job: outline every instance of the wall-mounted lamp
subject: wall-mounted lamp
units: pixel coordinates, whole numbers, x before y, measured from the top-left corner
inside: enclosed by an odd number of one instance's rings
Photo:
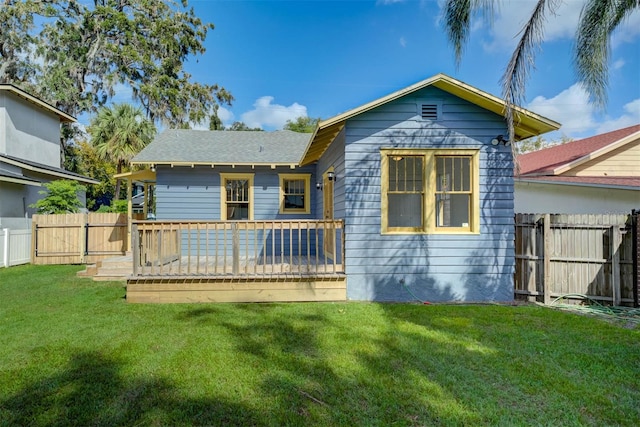
[[[505,139],[503,135],[498,135],[493,139],[491,140],[491,144],[495,146],[501,143],[506,146],[509,146],[511,142],[509,140]]]
[[[157,171],[156,170],[155,164],[151,164],[150,170],[153,172]]]
[[[316,189],[318,190],[322,190],[322,184],[320,182],[316,182]]]
[[[334,181],[335,179],[335,173],[333,171],[329,171],[328,173],[327,171],[327,179],[330,181]]]

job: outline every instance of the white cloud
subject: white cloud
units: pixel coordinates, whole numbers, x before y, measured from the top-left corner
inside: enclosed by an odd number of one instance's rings
[[[596,108],[589,101],[588,95],[579,82],[577,83],[552,98],[547,98],[539,96],[532,100],[526,107],[528,109],[558,122],[562,125],[560,131],[545,135],[545,139],[552,140],[564,136],[578,139],[619,129],[634,125],[640,124],[640,97],[624,105],[622,116],[612,118],[596,119]]]
[[[625,64],[625,61],[622,59],[618,59],[620,60],[616,60],[612,65],[612,69],[615,70],[621,69]]]
[[[597,133],[603,133],[635,125],[640,124],[640,97],[628,103],[623,106],[624,114],[617,118],[607,120],[597,126]]]
[[[521,0],[502,3],[500,7],[496,9],[492,28],[489,31],[489,40],[483,44],[486,51],[498,51],[504,49],[512,49],[520,38],[522,28],[529,18],[538,0]],[[561,1],[554,13],[547,13],[544,25],[544,41],[551,41],[561,39],[574,39],[578,24],[581,11],[586,1]],[[612,36],[612,44],[614,48],[622,43],[632,43],[640,33],[640,10],[636,10],[621,23]],[[476,31],[485,28],[480,17],[476,17],[472,23],[472,30]]]
[[[400,44],[403,48],[406,47],[407,43],[406,39],[404,38],[406,37],[401,37],[399,41]]]
[[[568,136],[587,131],[596,127],[594,116],[595,108],[589,102],[589,97],[587,93],[578,82],[552,98],[548,99],[542,96],[536,97],[528,104],[526,108],[537,113],[556,121],[562,124],[561,133]]]
[[[293,120],[301,116],[307,116],[307,107],[294,102],[289,107],[272,103],[274,96],[264,96],[257,99],[253,105],[254,109],[242,114],[241,118],[244,123],[250,127],[270,128],[281,129],[288,120]]]
[[[530,17],[538,0],[522,0],[502,3],[500,7],[496,10],[493,25],[490,31],[490,41],[484,44],[486,50],[494,51],[506,48],[510,49],[515,46],[521,35],[521,30]],[[565,38],[573,38],[576,30],[583,2],[578,1],[560,2],[554,14],[547,12],[547,18],[544,24],[544,40],[548,41]],[[483,28],[477,25],[473,28]]]
[[[230,110],[225,108],[226,107],[219,106],[218,109],[218,116],[221,120],[225,126],[233,123],[235,116]]]
[[[640,9],[636,8],[634,12],[625,19],[613,33],[611,41],[614,48],[618,46],[622,43],[632,43],[636,37],[640,35]]]
[[[224,126],[228,126],[232,124],[235,116],[231,111],[219,105],[218,110],[218,117],[221,119]],[[206,119],[199,123],[190,123],[191,128],[195,130],[209,130],[210,121],[208,116]]]
[[[386,5],[398,3],[404,2],[406,0],[377,0],[377,4]]]

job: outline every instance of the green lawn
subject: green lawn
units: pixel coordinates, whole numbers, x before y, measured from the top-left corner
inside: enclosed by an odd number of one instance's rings
[[[127,305],[122,283],[102,283],[74,277],[80,267],[68,266],[41,267],[23,266],[0,270],[0,426],[117,425],[328,425],[360,426],[471,425],[637,425],[640,418],[640,331],[594,318],[533,306],[367,304],[363,303]]]

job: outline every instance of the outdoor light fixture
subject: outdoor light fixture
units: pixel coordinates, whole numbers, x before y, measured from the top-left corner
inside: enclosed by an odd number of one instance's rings
[[[503,135],[498,135],[493,139],[491,140],[491,144],[495,146],[501,143],[506,146],[508,146],[510,145],[510,141],[506,139],[505,139]]]
[[[316,182],[316,189],[318,190],[322,190],[322,184],[320,182]]]
[[[329,171],[328,173],[327,171],[327,179],[330,181],[334,181],[335,179],[335,173],[333,171]]]
[[[155,164],[151,164],[150,170],[153,172],[157,171],[156,170]]]

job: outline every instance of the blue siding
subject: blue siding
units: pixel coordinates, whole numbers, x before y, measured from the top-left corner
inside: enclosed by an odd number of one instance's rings
[[[316,180],[315,167],[311,166],[293,169],[287,167],[272,169],[268,167],[257,167],[253,170],[249,167],[218,167],[212,168],[207,166],[185,167],[179,167],[159,166],[157,170],[156,201],[157,219],[168,220],[188,219],[193,220],[221,220],[220,201],[220,173],[254,173],[254,220],[283,219],[311,219],[316,218],[316,208],[317,202],[315,184]],[[293,173],[311,173],[311,184],[310,195],[311,209],[310,214],[279,214],[280,203],[279,196],[279,174],[290,174]]]
[[[507,133],[503,118],[433,87],[414,93],[348,120],[344,132],[344,141],[333,145],[344,146],[344,157],[335,156],[333,161],[344,160],[344,165],[334,165],[344,170],[343,188],[346,247],[347,298],[355,300],[400,301],[415,300],[414,296],[427,301],[504,301],[513,299],[514,245],[512,155],[509,147],[491,145],[489,141],[497,135]],[[430,235],[381,235],[380,148],[468,148],[480,150],[480,234]],[[426,99],[442,101],[442,119],[435,122],[422,120],[417,114],[416,102]],[[324,157],[319,163],[326,163]]]
[[[287,167],[272,169],[268,167],[257,167],[253,170],[249,167],[217,167],[213,168],[204,166],[188,167],[179,167],[159,166],[157,170],[156,201],[156,216],[158,220],[221,220],[220,173],[254,173],[254,220],[266,220],[279,219],[284,220],[321,218],[321,212],[317,213],[318,202],[315,185],[316,179],[315,166],[309,166],[293,170]],[[280,214],[279,174],[290,174],[293,173],[311,173],[310,204],[310,214]],[[256,233],[241,231],[241,256],[251,256],[257,252],[260,255],[272,255],[273,247],[278,247],[283,240],[284,255],[299,254],[297,234],[281,236],[279,232],[273,233],[267,229],[267,243],[264,247],[264,233],[260,231]],[[201,254],[205,253],[208,247],[210,254],[217,249],[222,257],[223,231],[198,232],[193,230],[183,232],[181,237],[183,256],[190,251],[194,255],[199,249]],[[315,231],[311,231],[310,239],[312,243],[311,254],[315,256]],[[307,237],[305,233],[300,238],[305,249]],[[322,240],[322,231],[318,231],[321,250]],[[227,247],[227,256],[231,256],[231,248]],[[257,242],[258,248],[254,248],[254,237]],[[216,248],[216,234],[218,234],[218,245]],[[246,237],[248,244],[243,245]],[[227,236],[230,242],[230,231]]]

